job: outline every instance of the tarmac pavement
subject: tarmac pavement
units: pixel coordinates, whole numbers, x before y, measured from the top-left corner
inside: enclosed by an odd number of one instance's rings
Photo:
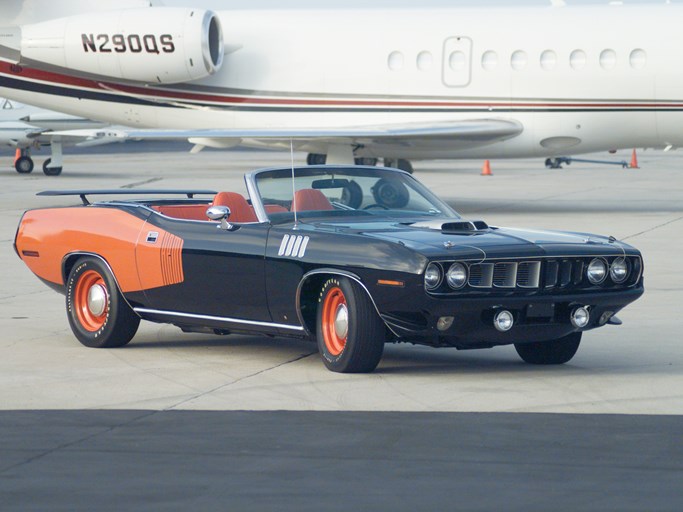
[[[144,322],[134,340],[123,349],[97,350],[81,347],[68,328],[63,298],[36,279],[11,249],[17,224],[24,209],[74,202],[74,198],[35,197],[40,190],[82,188],[209,188],[245,192],[241,173],[260,167],[289,165],[289,154],[247,151],[188,153],[137,149],[124,154],[125,144],[112,153],[66,155],[63,175],[46,178],[37,166],[32,175],[19,175],[10,167],[11,156],[0,159],[0,397],[0,495],[12,510],[90,510],[95,502],[107,509],[135,508],[172,509],[194,503],[198,509],[218,509],[234,500],[234,510],[275,510],[340,509],[405,510],[423,505],[438,509],[484,510],[488,509],[561,510],[680,510],[683,506],[680,432],[683,409],[683,344],[681,340],[683,287],[680,259],[683,250],[683,153],[639,152],[640,170],[578,163],[561,170],[546,170],[541,160],[493,161],[493,177],[480,176],[481,162],[416,162],[416,176],[468,218],[481,218],[493,225],[547,228],[611,234],[641,249],[645,264],[645,295],[618,315],[625,323],[588,332],[574,360],[560,367],[542,368],[523,364],[511,346],[464,352],[407,345],[389,345],[376,372],[368,375],[341,375],[326,371],[312,343],[239,335],[223,337],[183,333],[175,327]],[[254,450],[234,467],[227,463],[247,445],[272,446],[279,440],[293,448],[285,457],[270,457],[279,450]],[[109,500],[113,478],[132,495],[129,501]],[[189,502],[179,497],[189,472],[192,489]],[[361,440],[346,437],[359,424]],[[356,449],[352,463],[338,462]],[[84,492],[84,502],[73,501],[74,492]],[[390,493],[369,492],[370,484]],[[612,157],[628,160],[631,152]],[[147,448],[161,443],[160,453]]]

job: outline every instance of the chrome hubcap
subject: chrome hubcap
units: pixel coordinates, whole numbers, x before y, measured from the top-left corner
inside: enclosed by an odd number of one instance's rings
[[[89,289],[87,299],[87,305],[90,312],[95,316],[99,316],[103,314],[106,308],[107,300],[107,295],[106,290],[101,284],[95,284]]]
[[[337,309],[335,316],[334,326],[337,336],[341,339],[346,338],[348,331],[348,312],[347,308],[345,304],[340,304]]]

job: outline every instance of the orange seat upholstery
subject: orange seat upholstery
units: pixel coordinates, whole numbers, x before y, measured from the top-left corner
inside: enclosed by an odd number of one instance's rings
[[[314,189],[303,189],[296,191],[292,208],[292,211],[295,207],[297,211],[312,211],[317,210],[322,211],[329,210],[333,210],[333,207],[328,199],[320,190]]]
[[[228,221],[237,223],[257,222],[257,218],[253,209],[242,195],[234,192],[219,192],[215,197],[211,206],[225,206],[229,208],[231,212]]]

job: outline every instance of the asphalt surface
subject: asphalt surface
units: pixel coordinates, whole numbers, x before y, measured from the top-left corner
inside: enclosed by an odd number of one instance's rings
[[[659,511],[680,510],[680,491],[683,486],[683,445],[669,443],[683,432],[682,416],[638,416],[446,413],[251,412],[134,411],[29,411],[0,413],[2,428],[0,474],[2,510],[180,510],[337,511],[360,510],[391,511],[438,510],[574,511],[579,510]]]
[[[576,357],[562,367],[540,368],[523,364],[511,347],[465,352],[405,345],[389,346],[375,374],[341,375],[326,371],[312,345],[305,342],[249,336],[222,337],[183,333],[174,327],[145,323],[129,346],[114,350],[85,349],[74,339],[66,320],[63,297],[47,288],[29,272],[11,248],[19,217],[26,208],[73,203],[73,199],[35,197],[37,191],[53,188],[211,188],[244,192],[242,173],[258,167],[288,165],[290,155],[255,151],[188,153],[159,146],[118,145],[96,153],[67,153],[63,175],[49,178],[40,173],[40,157],[33,175],[19,176],[11,167],[11,155],[0,163],[0,510],[184,509],[215,510],[683,510],[682,460],[683,370],[680,306],[683,301],[683,275],[678,268],[683,246],[683,154],[654,152],[639,153],[641,170],[578,164],[550,172],[538,160],[492,161],[493,177],[480,177],[481,162],[417,162],[417,177],[469,218],[481,218],[494,225],[563,229],[611,234],[638,247],[644,254],[646,294],[619,315],[625,325],[605,327],[586,334]],[[610,158],[630,160],[630,151]]]

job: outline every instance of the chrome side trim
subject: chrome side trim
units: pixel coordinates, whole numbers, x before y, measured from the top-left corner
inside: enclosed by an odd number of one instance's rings
[[[62,259],[61,266],[62,273],[65,289],[67,285],[68,278],[65,274],[65,264],[68,259],[73,256],[87,256],[96,258],[102,261],[102,263],[106,266],[113,278],[120,294],[124,301],[128,306],[131,310],[135,312],[135,308],[129,303],[125,295],[122,291],[115,274],[113,270],[106,260],[101,256],[97,254],[93,253],[79,251],[75,251],[70,253],[65,254]]]
[[[301,291],[304,283],[310,276],[320,274],[337,275],[346,277],[353,280],[360,285],[367,294],[371,301],[378,315],[387,328],[397,337],[400,337],[383,319],[375,301],[368,289],[360,279],[358,276],[350,272],[332,268],[322,268],[307,272],[301,279],[298,285],[296,295],[296,308],[299,321],[306,333],[310,336],[315,336],[308,329],[301,313]]]
[[[156,314],[176,317],[206,320],[237,324],[276,328],[290,330],[300,332],[304,332],[305,328],[301,326],[296,326],[267,322],[247,320],[226,317],[222,317],[169,311],[144,308],[134,308],[134,311],[139,314]]]

